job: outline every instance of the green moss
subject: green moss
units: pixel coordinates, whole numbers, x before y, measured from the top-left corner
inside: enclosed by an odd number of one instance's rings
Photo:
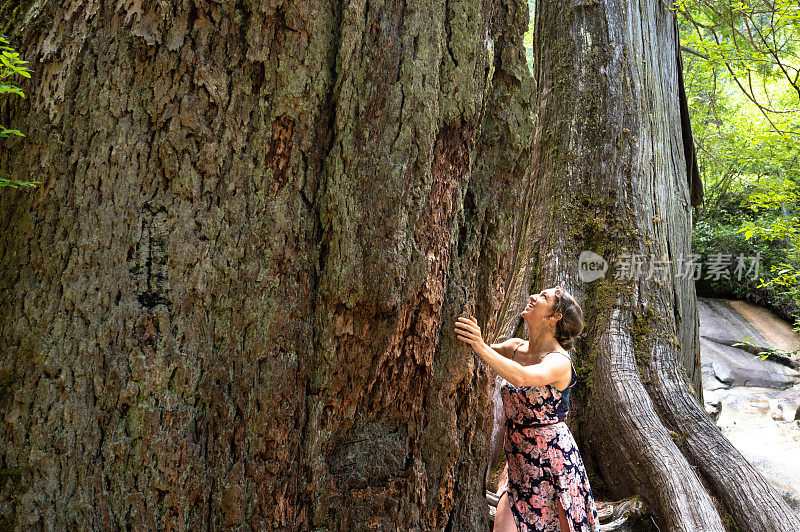
[[[14,38],[22,31],[29,31],[42,28],[47,24],[52,20],[43,21],[41,16],[42,12],[51,7],[56,7],[56,3],[49,4],[44,0],[30,0],[26,1],[12,0],[0,1],[0,34]]]
[[[143,417],[142,410],[140,407],[133,405],[135,406],[131,406],[127,414],[127,431],[130,436],[136,436],[140,433],[142,426],[142,419]]]
[[[21,473],[20,469],[2,468],[0,471],[0,487],[4,487],[10,478],[14,485],[12,489],[12,495],[9,499],[11,503],[11,513],[0,520],[0,532],[11,531],[15,529],[16,519],[16,496],[28,490],[28,485],[20,483]]]
[[[16,381],[17,377],[16,373],[13,369],[0,375],[0,397],[4,397],[7,393],[12,384]],[[0,475],[2,475],[2,470],[0,470]]]
[[[15,482],[18,481],[21,476],[21,471],[18,469],[1,468],[0,471],[0,486],[5,485],[6,481],[10,478],[14,479]]]
[[[15,528],[16,515],[17,514],[13,513],[8,516],[0,519],[0,532],[13,531]]]
[[[0,20],[4,21],[0,25],[0,34],[8,35],[15,19],[16,20],[20,7],[19,2],[12,2],[3,2],[0,6]]]
[[[35,364],[42,360],[43,356],[37,347],[39,338],[38,331],[33,327],[21,341],[18,350],[18,357],[25,361],[29,361]]]
[[[594,358],[589,359],[585,356],[580,365],[576,367],[577,376],[579,384],[588,390],[588,397],[591,397],[593,393],[593,380]]]
[[[722,513],[722,517],[725,524],[726,531],[734,532],[741,532],[741,529],[737,525],[731,514],[726,511]]]
[[[602,191],[597,191],[589,187],[576,195],[573,207],[575,211],[573,219],[577,222],[571,225],[571,237],[578,245],[579,249],[587,249],[599,254],[608,260],[619,252],[621,247],[632,246],[638,238],[634,230],[628,228],[636,224],[629,220],[624,224],[623,216],[629,219],[633,217],[632,211],[621,210],[612,198],[605,197]]]
[[[608,486],[602,477],[598,475],[595,471],[587,471],[587,475],[589,479],[589,482],[593,490],[600,493],[608,493]]]
[[[601,278],[588,284],[589,288],[585,297],[584,314],[587,319],[593,319],[593,329],[598,332],[588,337],[576,368],[580,385],[588,391],[587,407],[594,393],[594,365],[600,354],[600,331],[606,331],[610,322],[612,313],[616,307],[620,292],[625,289],[612,280]]]
[[[605,229],[604,224],[600,223],[605,221],[603,218],[591,218],[584,221],[583,231],[586,232],[598,234]]]
[[[632,332],[632,338],[634,346],[634,352],[638,368],[643,379],[645,381],[642,368],[648,362],[650,354],[650,347],[651,325],[654,320],[654,314],[652,308],[647,307],[643,314],[635,313],[634,318],[634,324]]]
[[[731,532],[742,532],[742,528],[739,528],[732,516],[732,515],[721,501],[717,497],[712,494],[710,494],[713,504],[724,524],[725,530]]]
[[[639,500],[641,500],[641,497],[638,495],[632,495],[622,499],[621,502],[629,501],[632,502]]]

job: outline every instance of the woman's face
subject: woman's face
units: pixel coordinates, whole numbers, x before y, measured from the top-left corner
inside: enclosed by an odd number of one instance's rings
[[[533,321],[543,320],[551,315],[555,304],[555,288],[543,290],[537,294],[532,294],[529,298],[528,304],[521,314],[524,319],[528,320],[533,319]]]

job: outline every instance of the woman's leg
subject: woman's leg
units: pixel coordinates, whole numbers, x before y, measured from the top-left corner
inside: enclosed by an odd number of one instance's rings
[[[493,532],[518,532],[511,510],[507,491],[505,491],[499,500],[495,516]]]
[[[556,502],[559,520],[559,525],[561,532],[571,532],[570,526],[568,520],[562,507],[560,497],[556,493]]]

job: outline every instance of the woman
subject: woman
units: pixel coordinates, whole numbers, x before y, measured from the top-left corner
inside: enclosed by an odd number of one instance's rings
[[[506,422],[504,445],[507,461],[508,478],[498,505],[494,531],[543,531],[582,532],[599,530],[599,522],[588,478],[575,441],[564,420],[568,411],[569,390],[578,379],[568,351],[572,348],[572,339],[580,334],[583,328],[583,312],[571,295],[558,286],[531,296],[522,316],[529,329],[529,342],[515,338],[490,346],[484,343],[481,331],[474,317],[458,318],[455,331],[459,339],[466,343],[502,377],[501,392]]]

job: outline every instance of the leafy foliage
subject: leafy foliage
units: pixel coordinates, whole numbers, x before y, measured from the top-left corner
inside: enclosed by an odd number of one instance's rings
[[[523,42],[526,52],[526,59],[531,75],[535,75],[534,71],[533,56],[533,40],[534,24],[535,4],[535,0],[528,0],[529,17],[528,28],[523,37]]]
[[[798,287],[798,269],[800,265],[800,191],[800,9],[796,0],[757,0],[750,4],[727,0],[680,0],[674,4],[681,24],[686,89],[706,200],[695,218],[693,248],[702,254],[741,252],[762,254],[762,275],[757,283],[723,283],[711,288],[738,297],[750,297],[759,292],[767,294],[773,307],[790,306],[800,329],[800,291]]]
[[[13,84],[11,81],[15,76],[21,76],[29,79],[31,70],[24,66],[28,62],[21,59],[19,55],[5,38],[0,37],[0,95],[15,95],[25,98],[25,95],[21,88]],[[0,186],[10,186],[15,188],[24,187],[34,187],[41,182],[37,181],[20,181],[4,177],[0,177]],[[0,124],[0,138],[16,136],[25,136],[21,131],[14,129],[10,129]]]
[[[732,343],[733,346],[747,346],[753,348],[754,350],[758,350],[756,356],[762,360],[767,360],[771,354],[775,354],[787,358],[791,358],[800,353],[800,350],[789,351],[778,348],[768,347],[763,347],[756,344],[751,341],[752,337],[747,337],[741,342]]]

